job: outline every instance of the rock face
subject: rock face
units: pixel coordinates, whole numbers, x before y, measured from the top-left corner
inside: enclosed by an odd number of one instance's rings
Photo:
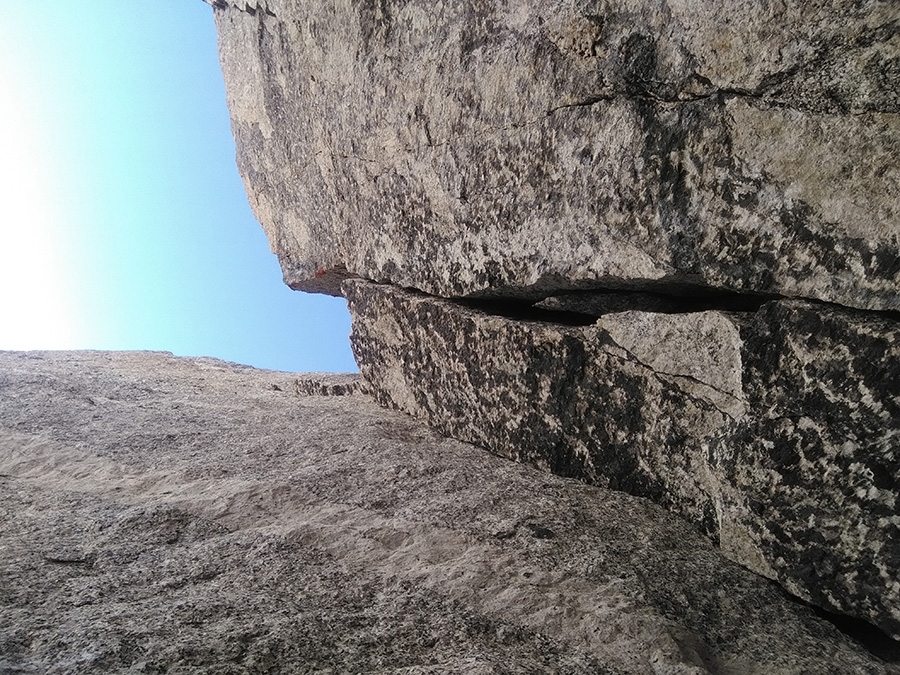
[[[709,311],[668,313],[629,310],[606,314],[587,327],[568,324],[512,318],[370,282],[348,281],[344,286],[354,320],[351,341],[361,369],[379,402],[404,410],[450,435],[567,476],[648,497],[682,515],[719,542],[724,553],[818,605],[867,619],[900,638],[900,479],[897,474],[900,446],[900,326],[892,319],[795,300],[768,302],[754,312]]]
[[[567,1],[499,0],[373,2],[274,0],[250,3],[227,1],[215,13],[239,163],[250,199],[293,288],[336,293],[341,276],[349,274],[449,297],[477,294],[540,297],[569,288],[666,289],[676,284],[816,299],[875,310],[900,310],[900,12],[895,1],[774,3],[767,0],[733,0],[724,5],[666,0]]]
[[[260,371],[208,359],[178,359],[162,353],[2,353],[0,357],[0,667],[3,672],[432,672],[691,673],[898,673],[898,653],[873,654],[764,579],[728,561],[691,527],[648,501],[539,472],[439,435],[403,414],[385,410],[351,387],[336,395],[307,394],[315,377]],[[322,378],[322,392],[351,383]]]
[[[220,0],[213,3],[238,159],[249,197],[292,288],[339,295],[343,282],[354,318],[353,341],[360,369],[377,401],[407,411],[449,435],[571,477],[646,497],[687,518],[731,557],[818,606],[869,620],[900,639],[900,345],[900,9],[894,0],[693,3],[680,0],[556,0],[374,1]]]

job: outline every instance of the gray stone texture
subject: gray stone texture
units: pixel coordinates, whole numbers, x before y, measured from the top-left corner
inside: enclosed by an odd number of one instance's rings
[[[304,373],[297,376],[293,389],[299,395],[322,396],[341,396],[366,393],[368,388],[366,383],[359,374],[343,373],[330,373],[318,372],[316,373]]]
[[[253,207],[281,261],[286,281],[295,288],[337,294],[341,277],[353,275],[445,296],[485,294],[538,297],[569,288],[660,288],[674,283],[816,299],[865,309],[900,310],[900,9],[894,0],[783,2],[748,0],[706,3],[677,0],[468,0],[456,3],[427,0],[268,0],[264,3],[228,0],[215,10],[222,64],[242,175]]]
[[[900,639],[900,476],[900,326],[890,317],[799,300],[770,301],[753,311],[652,312],[620,308],[587,325],[566,325],[573,315],[545,310],[528,317],[528,309],[501,302],[465,304],[359,280],[344,282],[353,321],[351,341],[359,366],[377,401],[409,413],[449,435],[566,476],[647,497],[680,514],[718,542],[725,554],[819,606],[867,619]]]
[[[158,353],[0,352],[0,671],[11,673],[296,673],[301,672],[678,674],[899,673],[897,649],[873,654],[770,582],[729,561],[685,522],[643,499],[543,473],[439,435],[406,415],[379,407],[364,394],[324,395],[294,391],[298,376]],[[325,390],[337,383],[322,377]]]
[[[900,639],[900,512],[897,507],[900,428],[900,6],[893,0],[688,2],[684,0],[364,0],[216,0],[213,5],[239,167],[253,208],[292,288],[347,296],[354,318],[353,345],[366,384],[300,378],[293,391],[310,397],[371,391],[377,400],[410,413],[451,436],[570,477],[647,497],[690,520],[729,556],[816,605],[871,621]]]

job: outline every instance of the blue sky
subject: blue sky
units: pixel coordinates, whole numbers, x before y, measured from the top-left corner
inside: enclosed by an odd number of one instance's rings
[[[216,357],[260,367],[294,371],[355,371],[348,343],[349,317],[343,299],[293,292],[282,283],[280,268],[251,212],[237,171],[221,73],[218,65],[212,8],[198,0],[88,0],[0,0],[0,349],[150,349]]]

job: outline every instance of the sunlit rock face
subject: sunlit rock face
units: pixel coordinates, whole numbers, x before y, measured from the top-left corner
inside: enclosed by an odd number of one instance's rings
[[[894,0],[858,3],[738,1],[717,4],[654,0],[592,2],[516,0],[374,2],[266,0],[264,9],[233,0],[216,12],[222,62],[241,169],[252,205],[282,263],[286,281],[297,289],[338,291],[326,274],[337,271],[442,295],[541,293],[564,288],[653,287],[674,283],[817,299],[867,309],[900,309],[897,290],[900,259],[900,29]]]
[[[401,2],[221,1],[214,12],[239,165],[252,206],[282,264],[286,282],[296,289],[347,295],[354,321],[353,344],[360,369],[377,401],[409,412],[445,433],[567,476],[651,498],[709,535],[728,556],[814,604],[870,621],[900,639],[900,512],[898,508],[900,252],[900,12],[895,2],[683,2],[674,0]]]
[[[0,607],[0,669],[4,672],[461,672],[670,673],[893,673],[897,666],[874,655],[768,581],[729,561],[686,523],[646,500],[546,474],[438,434],[406,415],[379,407],[348,377],[273,373],[208,359],[183,359],[160,353],[0,353],[0,563],[3,579]]]

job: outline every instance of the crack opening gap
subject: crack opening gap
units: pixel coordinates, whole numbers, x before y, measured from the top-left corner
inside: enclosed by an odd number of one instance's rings
[[[713,310],[729,312],[757,312],[764,303],[781,297],[773,295],[740,293],[693,287],[673,287],[668,289],[634,291],[622,290],[576,290],[553,295],[535,304],[539,309],[586,314],[595,318],[606,314],[633,310],[667,314],[699,312]]]
[[[499,316],[519,321],[531,321],[572,326],[589,326],[595,322],[595,317],[584,313],[541,307],[526,300],[514,298],[459,298],[454,301],[465,307],[479,311],[490,315]]]
[[[800,600],[804,604],[811,608],[816,615],[830,623],[842,633],[856,642],[874,656],[887,663],[894,664],[900,664],[900,641],[894,639],[889,635],[874,625],[864,620],[833,612]]]
[[[455,298],[455,302],[472,309],[512,319],[575,326],[591,326],[601,315],[632,310],[667,314],[699,312],[711,310],[754,313],[766,302],[776,299],[781,296],[729,292],[695,287],[680,287],[674,286],[665,290],[643,291],[614,289],[604,290],[569,290],[545,297],[540,300],[503,296]]]

